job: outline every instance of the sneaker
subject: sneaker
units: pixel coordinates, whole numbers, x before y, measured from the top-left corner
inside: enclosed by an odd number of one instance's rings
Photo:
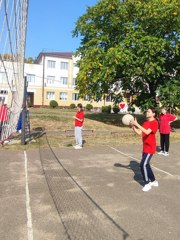
[[[149,183],[151,187],[153,186],[158,187],[159,185],[158,181],[156,180],[154,181]]]
[[[76,149],[76,147],[79,145],[77,144],[72,146]]]
[[[163,155],[164,155],[164,151],[160,150],[162,151],[158,152],[158,154]]]
[[[77,149],[82,149],[82,146],[78,145],[73,148]]]
[[[151,189],[151,185],[148,183],[149,184],[145,184],[145,185],[142,189],[142,191],[146,192],[150,190]]]
[[[169,156],[169,153],[168,152],[164,152],[163,156],[164,155],[165,156]]]

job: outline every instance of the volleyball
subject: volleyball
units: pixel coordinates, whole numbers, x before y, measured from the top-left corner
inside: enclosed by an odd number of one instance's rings
[[[129,126],[130,125],[130,121],[135,119],[134,118],[131,114],[127,114],[123,116],[122,119],[122,123],[125,125]]]

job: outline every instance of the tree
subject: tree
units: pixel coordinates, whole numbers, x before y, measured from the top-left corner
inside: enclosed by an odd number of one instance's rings
[[[167,106],[170,110],[173,109],[180,108],[180,83],[179,79],[174,79],[171,81],[167,82],[165,86],[161,87],[160,87],[159,91],[160,99],[159,99],[163,106]]]
[[[25,63],[34,63],[35,59],[31,57],[27,57],[29,58],[25,58]]]
[[[81,44],[75,54],[81,57],[78,64],[80,70],[77,76],[77,87],[80,92],[80,96],[87,94],[94,99],[101,99],[104,94],[113,94],[115,99],[122,98],[122,94],[116,94],[117,88],[113,87],[119,82],[121,82],[122,93],[127,91],[132,95],[137,95],[133,102],[138,106],[144,108],[155,104],[156,94],[160,87],[165,86],[167,82],[171,82],[174,79],[179,79],[180,53],[180,4],[178,0],[126,0],[122,1],[116,0],[102,0],[92,7],[88,7],[86,13],[77,20],[76,26],[73,32],[73,37],[81,36]]]

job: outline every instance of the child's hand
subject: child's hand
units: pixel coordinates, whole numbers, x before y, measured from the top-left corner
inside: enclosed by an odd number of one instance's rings
[[[135,120],[131,120],[130,123],[130,124],[134,126],[138,126],[138,123],[136,118],[133,119]]]

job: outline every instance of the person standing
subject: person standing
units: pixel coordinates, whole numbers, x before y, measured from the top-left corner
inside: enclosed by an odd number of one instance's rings
[[[0,134],[1,136],[2,129],[4,124],[7,123],[8,119],[8,111],[7,106],[4,102],[4,99],[1,99],[0,102]]]
[[[170,127],[171,122],[176,121],[177,119],[177,117],[171,114],[169,114],[167,113],[167,109],[166,107],[162,107],[161,109],[161,113],[159,117],[159,123],[160,141],[160,145],[161,149],[159,153],[158,151],[158,154],[161,154],[165,156],[169,156],[169,151],[170,139],[170,135],[171,125]]]
[[[131,124],[132,128],[137,134],[142,135],[143,149],[142,154],[142,158],[140,163],[140,167],[141,171],[145,184],[142,190],[146,192],[150,190],[152,186],[154,186],[158,187],[159,185],[157,180],[156,180],[153,172],[150,165],[150,161],[153,155],[156,151],[156,133],[158,129],[158,122],[156,119],[157,112],[155,109],[149,108],[146,114],[147,121],[144,122],[142,126],[138,123],[136,119],[131,121]]]
[[[82,149],[83,145],[82,138],[82,131],[84,120],[84,114],[83,107],[81,103],[80,102],[77,106],[77,111],[75,116],[72,117],[75,119],[75,137],[76,145],[73,147],[76,149]]]

